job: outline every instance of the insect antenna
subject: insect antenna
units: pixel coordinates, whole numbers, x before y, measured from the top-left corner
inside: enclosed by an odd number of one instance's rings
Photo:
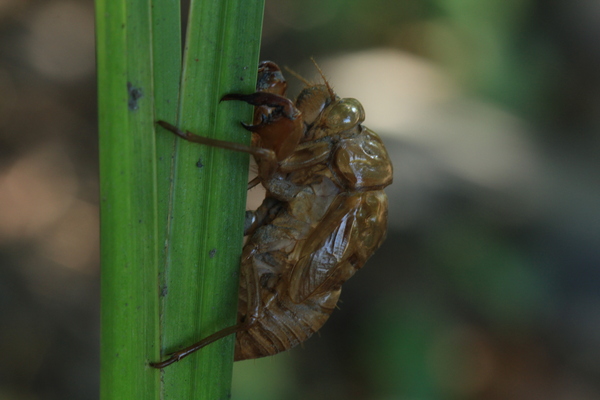
[[[314,84],[306,79],[296,72],[290,68],[286,66],[283,67],[286,69],[287,73],[288,72],[296,78],[303,82],[305,85],[309,86],[313,86]]]
[[[336,96],[335,93],[330,85],[323,72],[313,57],[309,58],[313,63],[318,71],[324,82],[327,88],[332,100],[335,100]]]

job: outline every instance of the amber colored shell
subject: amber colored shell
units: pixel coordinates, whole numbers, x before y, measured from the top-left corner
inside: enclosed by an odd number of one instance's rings
[[[279,168],[270,178],[261,182],[267,190],[266,203],[283,205],[268,223],[255,230],[244,247],[241,268],[238,314],[238,323],[243,324],[256,301],[252,296],[258,295],[260,307],[255,323],[248,329],[237,331],[235,354],[235,360],[252,359],[274,354],[291,348],[306,340],[324,324],[336,306],[343,283],[361,267],[386,238],[388,200],[382,189],[392,182],[392,166],[384,145],[376,134],[358,123],[341,132],[335,130],[340,123],[335,120],[328,131],[328,109],[341,100],[330,97],[324,85],[309,86],[299,96],[296,105],[302,113],[317,114],[302,134],[303,138],[293,153],[279,163]]]
[[[253,125],[243,125],[253,133],[252,147],[217,140],[182,131],[165,121],[158,121],[159,125],[188,141],[253,154],[259,168],[257,180],[251,182],[250,187],[259,182],[266,188],[266,198],[257,210],[247,212],[245,226],[247,238],[241,260],[238,317],[237,324],[217,332],[186,348],[172,354],[167,360],[149,364],[156,368],[163,368],[216,341],[231,334],[236,334],[235,361],[272,355],[293,347],[306,340],[325,323],[336,306],[344,282],[355,274],[381,245],[386,236],[388,201],[383,189],[392,182],[392,165],[382,141],[375,133],[361,125],[365,117],[362,105],[355,99],[337,97],[326,81],[324,85],[308,85],[294,102],[285,97],[286,83],[276,63],[267,61],[260,64],[257,91],[252,94],[228,94],[221,100],[240,100],[255,106]]]

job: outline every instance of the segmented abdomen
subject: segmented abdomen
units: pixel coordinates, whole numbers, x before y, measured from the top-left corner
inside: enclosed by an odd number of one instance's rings
[[[273,355],[291,348],[306,340],[324,324],[332,312],[339,297],[340,290],[327,293],[320,297],[316,296],[300,304],[295,304],[288,299],[280,299],[275,296],[268,307],[263,308],[263,317],[258,319],[250,330],[238,332],[236,338],[235,357],[236,361]]]

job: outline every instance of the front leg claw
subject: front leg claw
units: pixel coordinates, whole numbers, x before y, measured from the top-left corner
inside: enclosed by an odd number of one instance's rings
[[[266,92],[257,92],[250,94],[236,94],[234,93],[223,96],[220,101],[224,101],[239,100],[258,107],[263,106],[269,107],[274,109],[285,117],[291,119],[295,119],[300,116],[300,112],[295,107],[292,101],[282,96]]]

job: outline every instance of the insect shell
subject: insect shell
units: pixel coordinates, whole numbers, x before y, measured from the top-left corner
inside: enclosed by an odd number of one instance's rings
[[[266,61],[260,64],[256,92],[248,95],[228,94],[221,100],[241,100],[255,106],[253,125],[243,125],[254,133],[251,147],[208,139],[178,129],[165,122],[158,123],[187,140],[253,154],[259,168],[258,178],[248,186],[260,183],[266,190],[266,197],[259,209],[246,213],[245,234],[249,236],[242,253],[237,324],[216,333],[152,366],[162,368],[229,334],[236,334],[235,361],[272,355],[291,348],[306,340],[326,322],[337,304],[343,283],[356,273],[384,240],[386,235],[388,201],[383,189],[392,182],[392,165],[383,143],[376,133],[361,125],[366,115],[359,101],[351,98],[339,98],[328,84],[307,84],[294,103],[285,97],[286,82],[278,66],[274,62]]]

